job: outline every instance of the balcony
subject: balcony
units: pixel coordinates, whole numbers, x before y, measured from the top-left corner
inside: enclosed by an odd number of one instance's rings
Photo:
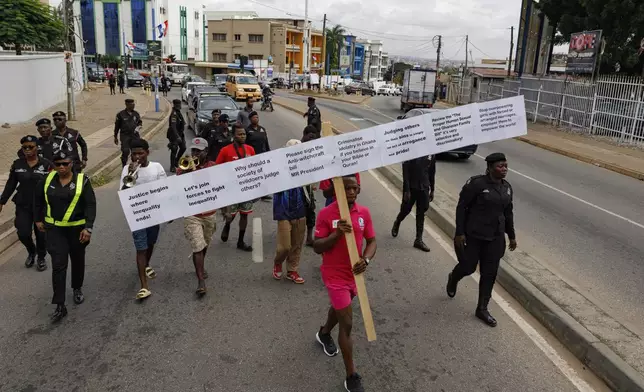
[[[301,50],[299,45],[295,44],[286,44],[286,50],[289,51],[299,52]]]
[[[311,52],[314,53],[321,53],[321,47],[318,47],[314,46],[312,47],[311,48]]]

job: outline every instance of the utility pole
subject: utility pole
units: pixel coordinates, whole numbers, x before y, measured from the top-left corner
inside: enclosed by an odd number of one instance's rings
[[[327,18],[326,14],[324,14],[323,23],[323,31],[322,29],[323,34],[322,51],[321,55],[324,65],[325,66],[320,68],[320,74],[321,72],[320,78],[319,91],[321,91],[322,83],[322,76],[325,76],[327,72],[326,71],[327,67],[326,46],[326,22]]]
[[[88,90],[88,79],[86,63],[85,52],[85,45],[84,47],[85,42],[83,37],[82,22],[80,15],[76,18],[78,29],[78,36],[80,40],[81,46],[81,63],[82,67],[83,79],[84,90]]]
[[[304,44],[304,63],[303,65],[304,75],[308,75],[310,68],[309,64],[310,62],[310,30],[308,14],[308,0],[305,0],[305,9]]]
[[[73,87],[72,66],[72,62],[66,62],[66,84],[67,106],[67,116],[70,121],[75,121],[74,89]],[[69,30],[70,30],[69,12],[70,0],[63,0],[63,21],[65,28],[65,37],[64,46],[66,51],[71,51],[71,47]],[[71,59],[73,62],[73,54]]]
[[[440,89],[441,89],[439,81],[440,81],[440,76],[439,72],[440,68],[440,56],[442,45],[442,36],[438,35],[437,55],[436,64],[437,79],[438,78],[436,85],[436,88],[434,94],[434,102],[439,97],[440,93]]]
[[[511,26],[510,31],[511,29],[511,39],[510,48],[508,65],[507,76],[510,77],[511,75],[511,68],[513,52],[514,44],[513,38],[514,32],[514,26]]]
[[[161,66],[159,63],[156,68],[158,70],[154,73],[155,95],[155,112],[159,112],[160,108],[159,107],[159,71],[161,70]],[[156,23],[155,19],[156,11],[156,1],[152,1],[152,29],[153,41],[156,41]],[[166,89],[167,89],[167,86],[162,86]],[[152,69],[151,65],[150,67],[151,71]],[[205,47],[204,52],[205,54]],[[149,61],[149,56],[148,59]]]
[[[121,26],[122,34],[122,44],[123,48],[122,63],[124,80],[125,84],[125,88],[129,89],[129,87],[126,69],[127,71],[127,50],[125,38],[125,30],[123,29],[122,16],[122,12],[119,12],[119,26]],[[123,3],[118,4],[123,6]]]
[[[467,72],[468,66],[468,58],[469,48],[468,50],[469,42],[469,37],[470,36],[466,35],[465,48],[465,66],[464,70],[463,77],[465,77]]]

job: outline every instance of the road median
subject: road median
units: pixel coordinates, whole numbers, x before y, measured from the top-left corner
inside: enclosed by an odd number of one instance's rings
[[[556,337],[585,365],[615,391],[644,392],[644,339],[605,312],[535,258],[527,253],[519,250],[514,252],[506,252],[500,267],[497,280],[499,284]],[[448,193],[439,174],[435,198],[426,214],[446,235],[453,237],[455,229],[455,214],[457,199]],[[402,177],[399,165],[378,168],[379,173],[402,191]],[[285,103],[277,105],[300,114],[304,112]],[[344,133],[333,126],[333,131],[337,134]]]
[[[371,98],[371,96],[355,96],[356,98],[352,100],[351,96],[348,97],[340,95],[341,96],[333,96],[326,94],[321,94],[311,90],[306,90],[304,91],[296,91],[291,93],[295,95],[305,96],[307,97],[311,96],[316,98],[332,100],[342,102],[353,104],[362,104]]]

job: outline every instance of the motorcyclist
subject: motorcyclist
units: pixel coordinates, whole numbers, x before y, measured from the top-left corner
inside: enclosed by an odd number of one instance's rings
[[[263,103],[262,105],[264,108],[267,107],[268,103],[270,99],[270,96],[274,94],[274,92],[273,92],[268,84],[265,84],[262,90]]]

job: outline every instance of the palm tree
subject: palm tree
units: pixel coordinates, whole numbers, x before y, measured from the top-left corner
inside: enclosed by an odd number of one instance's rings
[[[339,68],[340,60],[341,47],[344,41],[344,35],[346,34],[346,30],[340,25],[336,25],[332,28],[326,30],[326,39],[327,57],[329,64],[329,70],[335,68]]]

